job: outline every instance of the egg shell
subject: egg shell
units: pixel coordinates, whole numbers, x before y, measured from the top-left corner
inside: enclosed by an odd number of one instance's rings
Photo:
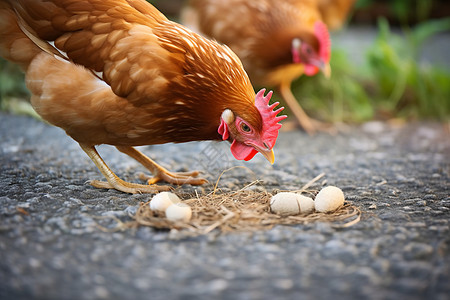
[[[297,194],[288,192],[281,192],[271,197],[270,205],[271,209],[274,213],[285,216],[300,214],[300,208],[299,204],[297,200]]]
[[[270,207],[273,212],[280,215],[287,216],[297,215],[301,213],[310,213],[314,211],[314,200],[309,197],[304,196],[299,194],[287,192],[283,192],[277,194],[273,196],[270,202]]]
[[[302,213],[310,213],[314,211],[314,200],[309,197],[294,193],[290,192],[282,192],[273,196],[270,203],[271,208],[272,212],[277,214],[286,216],[291,215],[296,215]]]
[[[344,204],[345,199],[344,194],[340,188],[333,186],[327,186],[320,191],[316,196],[315,201],[315,207],[316,211],[321,212],[332,212],[336,210]]]
[[[174,203],[178,203],[181,201],[179,197],[175,194],[170,192],[163,192],[156,194],[152,199],[149,204],[150,205],[150,209],[154,211],[159,211],[164,212],[168,207]]]
[[[191,219],[192,215],[192,210],[190,206],[184,203],[175,203],[167,207],[167,208],[165,212],[166,216],[167,219],[174,222],[180,221],[183,222],[187,222]]]
[[[315,204],[313,199],[309,197],[302,195],[297,194],[297,200],[299,204],[301,213],[312,213],[315,209]]]

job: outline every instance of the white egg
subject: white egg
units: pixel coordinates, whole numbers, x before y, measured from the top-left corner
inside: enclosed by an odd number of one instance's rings
[[[295,193],[285,192],[281,192],[271,197],[270,205],[272,212],[273,212],[280,215],[294,215],[299,213],[300,209],[299,205],[297,201],[297,196]]]
[[[300,206],[300,212],[303,213],[312,213],[315,209],[315,204],[313,199],[309,197],[302,195],[297,195],[297,200]]]
[[[345,197],[341,189],[337,187],[333,186],[327,186],[320,191],[316,196],[315,201],[315,207],[316,211],[321,212],[332,212],[336,210],[344,204]]]
[[[282,192],[275,195],[271,197],[270,205],[272,212],[283,216],[296,215],[302,213],[311,213],[314,209],[314,201],[310,198],[305,196],[290,192]]]
[[[167,208],[165,212],[166,216],[167,219],[174,222],[180,221],[183,222],[187,222],[191,219],[192,215],[192,210],[190,206],[184,203],[175,203],[167,207]]]
[[[155,195],[150,202],[150,209],[154,211],[157,211],[164,212],[167,208],[168,207],[174,203],[178,203],[181,201],[179,197],[175,194],[170,192],[162,192]]]

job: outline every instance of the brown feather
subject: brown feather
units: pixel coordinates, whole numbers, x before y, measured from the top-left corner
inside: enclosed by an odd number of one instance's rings
[[[13,28],[16,39],[27,41],[34,49],[34,59],[14,60],[29,66],[26,78],[27,84],[33,95],[31,101],[37,112],[47,121],[62,128],[77,141],[88,145],[105,144],[130,146],[214,139],[220,139],[217,129],[220,123],[220,114],[227,108],[245,119],[256,129],[262,130],[261,117],[254,104],[255,93],[238,57],[226,47],[202,37],[169,20],[144,0],[87,0],[83,1],[63,0],[44,1],[28,0],[11,1],[16,11],[43,42],[53,42],[62,53],[68,54],[69,62],[41,50],[18,28]],[[0,41],[2,53],[10,51],[6,42]],[[7,5],[4,12],[11,18],[15,15]]]
[[[312,0],[287,0],[283,1],[273,0],[248,1],[238,0],[223,1],[219,0],[190,0],[190,7],[185,10],[182,17],[190,27],[195,28],[207,36],[211,37],[227,45],[239,55],[253,83],[260,85],[265,84],[277,85],[281,82],[272,82],[271,77],[275,78],[271,72],[288,73],[293,64],[291,50],[293,37],[300,38],[315,48],[318,49],[318,42],[314,34],[314,23],[321,18],[319,14],[316,1]],[[300,76],[303,72],[303,68],[297,68],[296,74],[292,78]]]

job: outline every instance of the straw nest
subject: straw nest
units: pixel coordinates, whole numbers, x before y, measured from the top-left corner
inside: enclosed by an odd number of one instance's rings
[[[192,218],[188,223],[172,222],[165,218],[164,213],[152,211],[149,206],[149,202],[142,202],[131,222],[122,224],[129,228],[141,226],[150,226],[156,228],[186,231],[194,235],[206,234],[216,229],[223,233],[234,231],[244,231],[267,230],[276,225],[287,225],[306,224],[318,221],[323,222],[332,222],[334,227],[349,227],[359,222],[361,215],[361,210],[346,200],[343,206],[331,213],[321,213],[317,212],[292,216],[281,216],[270,212],[270,201],[272,196],[281,191],[267,192],[259,192],[248,189],[248,187],[260,183],[256,181],[235,192],[221,192],[216,188],[208,194],[200,195],[179,195],[183,200],[182,202],[188,204],[192,209]],[[321,174],[307,184],[301,189],[294,192],[307,193],[314,196],[319,191],[307,188],[325,174]]]

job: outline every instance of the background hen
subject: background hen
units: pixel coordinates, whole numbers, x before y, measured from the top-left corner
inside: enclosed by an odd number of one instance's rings
[[[273,164],[274,159],[273,150],[280,126],[279,121],[284,118],[275,116],[282,110],[272,111],[276,105],[268,105],[271,93],[264,97],[264,90],[260,91],[256,96],[241,63],[234,53],[227,48],[204,38],[169,20],[145,0],[87,0],[83,1],[63,0],[45,1],[25,0],[13,1],[1,0],[0,5],[0,54],[7,59],[21,65],[26,72],[26,83],[32,94],[31,101],[34,108],[45,120],[64,129],[69,136],[76,140],[106,178],[107,182],[91,181],[92,185],[101,188],[112,188],[129,193],[166,191],[167,186],[152,185],[161,180],[177,184],[201,184],[207,182],[201,178],[196,178],[199,172],[170,173],[132,146],[203,140],[227,140],[231,142],[231,150],[235,158],[249,160],[259,151]],[[100,144],[109,144],[135,159],[154,174],[148,185],[125,182],[116,176],[97,153],[95,146]]]
[[[341,28],[347,19],[356,1],[357,0],[314,0],[317,2],[318,6],[323,22],[327,25],[330,30],[336,30]]]
[[[304,74],[310,76],[314,75],[321,69],[327,78],[331,75],[329,65],[331,45],[327,27],[322,21],[329,22],[335,28],[341,25],[353,2],[346,0],[287,0],[283,1],[271,0],[252,1],[240,0],[191,0],[182,13],[182,22],[192,29],[229,46],[241,59],[253,83],[257,85],[263,85],[278,86],[282,96],[301,125],[307,132],[311,133],[315,131],[319,125],[308,117],[292,94],[290,87],[293,80]]]

